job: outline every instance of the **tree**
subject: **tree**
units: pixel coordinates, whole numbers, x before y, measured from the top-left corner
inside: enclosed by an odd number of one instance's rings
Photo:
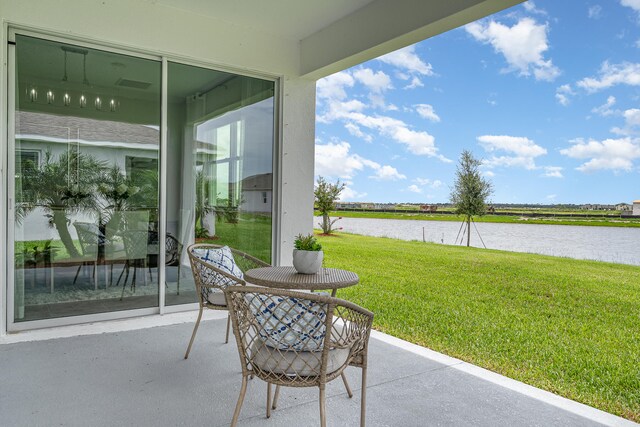
[[[345,183],[340,183],[339,179],[335,184],[328,183],[322,176],[318,177],[317,185],[314,191],[315,197],[315,207],[322,214],[323,220],[319,224],[322,228],[324,234],[331,234],[333,224],[341,218],[338,218],[331,220],[329,216],[330,211],[335,210],[335,204],[340,194],[345,187]]]
[[[39,169],[32,171],[27,179],[23,179],[22,189],[35,200],[35,205],[43,208],[51,226],[55,227],[64,246],[71,257],[79,257],[79,252],[75,247],[68,228],[71,215],[81,212],[96,212],[99,208],[96,193],[97,184],[101,182],[105,168],[105,163],[85,154],[75,152],[61,153],[55,161],[48,150],[43,163]]]
[[[450,195],[450,201],[454,205],[456,215],[465,215],[465,220],[467,224],[467,246],[470,246],[470,224],[473,216],[481,216],[485,214],[487,209],[487,200],[493,191],[493,187],[491,183],[480,175],[479,167],[482,162],[478,159],[474,158],[470,151],[464,150],[461,155],[456,172],[456,179]]]

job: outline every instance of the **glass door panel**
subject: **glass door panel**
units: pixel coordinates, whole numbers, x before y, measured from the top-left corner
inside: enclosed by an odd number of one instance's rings
[[[161,79],[161,62],[29,37],[16,35],[15,100],[15,135],[13,156],[15,175],[15,217],[13,222],[15,259],[14,266],[14,321],[19,322],[158,306],[158,250],[161,240],[158,236],[158,161],[160,137]]]
[[[167,240],[171,235],[182,250],[177,261],[167,253],[167,270],[166,304],[170,305],[197,301],[187,255],[185,249],[195,241],[225,245],[247,252],[271,263],[272,231],[272,214],[274,131],[274,82],[176,63],[168,62],[168,77],[167,212]]]

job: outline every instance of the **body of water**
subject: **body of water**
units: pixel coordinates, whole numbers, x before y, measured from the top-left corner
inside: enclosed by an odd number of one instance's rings
[[[471,245],[475,247],[483,247],[483,241],[488,249],[493,249],[541,254],[580,259],[586,259],[636,265],[640,265],[640,228],[522,224],[484,223],[471,224]],[[460,242],[461,230],[461,222],[356,218],[344,218],[335,223],[334,227],[342,227],[345,232],[372,236],[411,240],[425,241],[453,245]],[[314,218],[315,227],[322,218]],[[466,245],[466,236],[463,243]]]

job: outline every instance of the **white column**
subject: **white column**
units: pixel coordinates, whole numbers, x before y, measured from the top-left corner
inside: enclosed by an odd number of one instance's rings
[[[309,80],[285,77],[283,82],[281,106],[281,144],[279,154],[280,171],[277,183],[278,187],[279,223],[278,232],[275,237],[277,241],[279,258],[274,261],[280,265],[292,265],[293,237],[300,233],[308,233],[312,232],[314,194],[315,116],[315,93],[316,85],[314,80]]]

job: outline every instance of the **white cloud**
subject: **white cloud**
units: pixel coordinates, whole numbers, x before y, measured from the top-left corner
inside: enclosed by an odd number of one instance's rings
[[[386,165],[376,168],[374,168],[376,172],[375,175],[369,177],[378,180],[399,180],[406,179],[406,176],[398,172],[397,169],[391,166]]]
[[[604,104],[600,106],[596,107],[591,110],[592,112],[602,116],[604,117],[609,116],[615,113],[616,112],[610,108],[616,103],[616,98],[613,96],[609,96]]]
[[[543,177],[559,178],[563,178],[563,176],[562,172],[563,168],[562,167],[554,166],[546,166],[542,169],[544,169]]]
[[[489,170],[484,170],[483,173],[486,177],[494,177],[495,175],[495,173],[493,171]]]
[[[363,132],[362,131],[356,124],[352,123],[349,122],[344,125],[345,127],[351,135],[358,137],[366,141],[367,142],[372,142],[372,136]]]
[[[591,19],[598,19],[601,17],[602,7],[599,5],[593,5],[595,6],[590,6],[588,9],[588,17]]]
[[[637,140],[635,142],[629,137],[617,139],[607,139],[602,141],[592,140],[586,142],[582,139],[577,139],[571,142],[574,144],[569,148],[561,150],[561,154],[575,159],[588,160],[575,169],[584,172],[593,172],[599,170],[630,171],[633,167],[633,160],[640,158],[640,145]]]
[[[316,175],[334,177],[344,179],[350,179],[359,171],[363,170],[366,165],[367,160],[356,154],[350,152],[350,145],[346,142],[336,142],[338,143],[316,144],[315,148],[316,152],[315,157],[315,171]]]
[[[418,87],[422,87],[425,85],[424,84],[421,80],[421,79],[416,76],[414,76],[411,80],[410,84],[407,85],[403,88],[406,89],[412,89]]]
[[[372,92],[377,93],[381,93],[387,90],[392,88],[391,80],[389,76],[383,72],[379,71],[375,72],[369,68],[361,68],[353,71],[353,76],[356,80],[364,85],[369,88]]]
[[[535,14],[546,15],[548,14],[545,10],[537,8],[537,7],[534,2],[535,1],[530,0],[523,3],[523,6],[527,12]]]
[[[416,111],[420,116],[433,122],[440,122],[440,117],[436,114],[432,105],[426,104],[415,104]]]
[[[414,183],[407,188],[408,191],[420,194],[424,191],[416,185]]]
[[[430,187],[434,189],[436,189],[442,186],[443,185],[442,181],[438,180],[433,180],[425,178],[416,178],[412,181],[418,184],[417,185],[424,187]]]
[[[400,49],[382,56],[377,59],[381,61],[407,71],[412,75],[419,74],[419,75],[430,76],[434,74],[431,64],[425,62],[415,53],[415,44],[407,47]]]
[[[340,194],[339,199],[341,201],[347,201],[357,199],[361,199],[367,196],[367,193],[360,193],[354,190],[349,186],[348,186],[344,188]]]
[[[319,80],[316,85],[317,97],[323,99],[344,99],[347,95],[345,91],[345,87],[352,87],[355,82],[352,76],[347,71],[341,71],[339,72]]]
[[[623,6],[629,7],[640,13],[640,0],[621,0],[620,3]]]
[[[636,127],[640,127],[640,109],[629,109],[624,112],[623,115],[625,117],[626,123],[629,126]]]
[[[327,109],[324,114],[317,115],[317,120],[324,123],[329,123],[335,120],[346,116],[353,112],[359,112],[364,110],[367,106],[359,100],[342,101],[338,100],[330,100],[327,104]]]
[[[625,120],[625,126],[622,128],[614,127],[611,131],[616,134],[621,135],[633,135],[638,133],[640,129],[640,109],[627,109],[622,114]]]
[[[569,84],[565,84],[560,86],[556,89],[556,93],[555,95],[556,99],[561,105],[566,106],[570,103],[570,96],[576,95]]]
[[[503,135],[484,135],[477,138],[480,143],[487,152],[501,151],[506,151],[524,157],[536,157],[547,153],[547,150],[536,144],[528,138],[524,137],[518,137]]]
[[[476,138],[480,144],[487,152],[492,153],[502,151],[512,155],[491,156],[491,158],[484,161],[483,165],[489,168],[501,166],[508,167],[521,167],[530,170],[536,169],[535,158],[547,153],[547,150],[525,137],[518,137],[503,135],[483,135]]]
[[[623,62],[619,64],[610,64],[606,60],[601,67],[598,78],[590,77],[580,80],[577,85],[591,93],[617,85],[622,84],[633,86],[640,86],[640,63]]]
[[[556,200],[557,196],[556,194],[550,194],[546,196],[546,199],[550,201]]]
[[[381,165],[374,161],[370,160],[350,151],[351,147],[349,143],[343,141],[341,142],[333,142],[325,144],[316,144],[315,167],[315,174],[321,176],[325,176],[349,180],[353,178],[358,172],[362,171],[366,168],[373,170],[374,174],[369,177],[378,180],[395,180],[406,179],[406,176],[398,172],[397,168],[387,165]]]
[[[480,42],[491,45],[497,53],[502,53],[510,67],[505,72],[518,71],[520,75],[527,76],[533,74],[536,80],[552,81],[560,75],[560,70],[553,64],[551,59],[546,60],[543,54],[548,50],[547,31],[547,24],[538,24],[532,18],[522,18],[512,28],[493,20],[488,23],[477,21],[465,26],[466,31]]]
[[[332,116],[355,124],[360,127],[363,127],[374,130],[386,137],[388,137],[400,144],[405,145],[408,151],[414,154],[436,157],[445,162],[451,162],[451,160],[439,154],[435,144],[435,138],[426,131],[417,131],[410,129],[406,123],[400,120],[386,116],[377,115],[373,116],[368,115],[358,112],[343,112],[342,116]]]

